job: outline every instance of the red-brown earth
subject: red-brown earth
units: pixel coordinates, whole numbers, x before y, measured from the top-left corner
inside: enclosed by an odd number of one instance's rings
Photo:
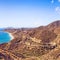
[[[42,26],[34,28],[28,28],[14,29],[16,28],[10,29],[6,29],[3,31],[6,31],[12,34],[14,38],[14,39],[9,42],[10,43],[0,44],[0,59],[3,60],[60,60],[60,20],[58,21],[54,21],[56,22],[50,23],[50,24],[46,26]]]

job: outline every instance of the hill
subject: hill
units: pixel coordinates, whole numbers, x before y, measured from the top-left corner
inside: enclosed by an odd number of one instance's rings
[[[9,60],[60,60],[60,20],[58,21],[53,22],[46,26],[42,26],[35,28],[31,28],[27,29],[29,28],[16,29],[12,28],[14,29],[7,29],[3,30],[6,31],[10,33],[12,33],[12,34],[14,37],[13,41],[12,39],[11,42],[3,44],[0,44],[0,59]]]

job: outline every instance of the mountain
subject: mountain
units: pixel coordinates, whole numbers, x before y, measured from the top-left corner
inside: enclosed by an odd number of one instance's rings
[[[8,43],[2,44],[0,44],[0,59],[9,60],[60,60],[60,20],[58,21],[56,21],[51,23],[46,26],[42,26],[35,28],[30,28],[16,29],[12,28],[14,29],[7,29],[3,30],[6,31],[10,33],[12,33],[12,34],[14,37],[15,38]]]
[[[48,25],[48,27],[51,27],[49,28],[54,27],[60,27],[60,20],[53,22]]]

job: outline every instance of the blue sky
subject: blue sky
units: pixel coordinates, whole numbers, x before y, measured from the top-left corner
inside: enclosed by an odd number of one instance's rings
[[[56,20],[60,20],[60,0],[0,0],[0,25],[1,29],[3,27],[21,27],[19,28],[24,27],[37,27],[42,25],[46,25]]]

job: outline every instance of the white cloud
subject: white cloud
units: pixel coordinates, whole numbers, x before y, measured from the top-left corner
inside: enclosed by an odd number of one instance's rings
[[[60,2],[60,0],[57,1]]]
[[[60,7],[56,7],[55,10],[59,15],[60,13]]]
[[[55,1],[53,0],[51,0],[52,5]],[[59,2],[60,2],[60,0],[56,0]]]
[[[51,0],[52,5],[54,2],[54,0]]]

